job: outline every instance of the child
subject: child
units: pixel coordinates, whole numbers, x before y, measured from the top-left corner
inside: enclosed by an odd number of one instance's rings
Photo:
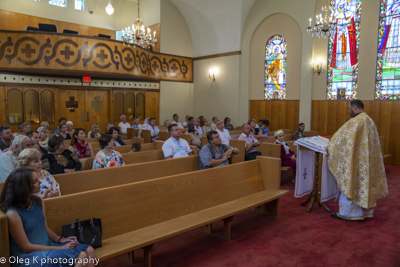
[[[131,151],[129,153],[139,152],[141,149],[141,145],[138,141],[137,143],[132,144]]]

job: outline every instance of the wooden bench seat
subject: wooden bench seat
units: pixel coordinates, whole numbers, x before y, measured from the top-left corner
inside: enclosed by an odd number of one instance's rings
[[[233,215],[245,210],[257,207],[258,211],[276,216],[279,208],[279,198],[289,193],[289,190],[280,190],[280,159],[259,157],[255,160],[218,168],[158,178],[146,181],[122,185],[79,193],[46,200],[46,215],[49,227],[57,234],[61,234],[62,225],[74,222],[76,218],[85,219],[93,217],[102,219],[103,237],[103,247],[95,250],[96,255],[101,261],[145,247],[145,262],[148,267],[151,263],[151,252],[154,243],[178,234],[203,226],[209,225],[215,221],[224,220],[224,238],[229,241]]]

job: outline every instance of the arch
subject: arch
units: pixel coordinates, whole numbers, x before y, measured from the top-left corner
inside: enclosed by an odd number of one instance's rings
[[[136,113],[135,112],[136,116],[137,117],[141,120],[145,118],[145,95],[143,93],[139,93],[137,94],[136,95],[136,105],[135,109]]]
[[[16,124],[24,122],[23,117],[23,96],[22,92],[18,89],[14,88],[10,89],[7,93],[8,109],[8,120],[9,124]]]
[[[54,123],[54,93],[48,90],[47,90],[40,92],[40,121],[46,121],[50,123]]]
[[[26,122],[39,124],[40,120],[40,107],[39,94],[36,90],[32,89],[28,89],[24,94],[24,114],[25,119],[24,119]]]
[[[114,94],[114,112],[115,116],[114,117],[114,121],[116,121],[116,122],[120,121],[120,116],[124,114],[124,96],[122,93],[118,92]]]
[[[264,99],[268,100],[275,99],[282,100],[286,99],[286,68],[287,48],[287,44],[285,39],[280,35],[273,35],[267,42],[265,48],[265,71],[264,94]]]
[[[287,45],[287,54],[289,58],[286,63],[286,73],[287,77],[286,82],[286,99],[293,100],[300,100],[301,74],[300,70],[302,62],[302,32],[296,20],[287,14],[281,13],[276,13],[267,17],[261,21],[252,34],[249,47],[249,76],[248,93],[249,99],[256,100],[265,100],[265,60],[266,44],[271,37],[277,35],[283,36]],[[274,28],[270,26],[274,24]]]
[[[127,117],[128,120],[133,120],[135,116],[135,98],[134,94],[129,92],[130,93],[126,93],[125,98],[125,113]]]

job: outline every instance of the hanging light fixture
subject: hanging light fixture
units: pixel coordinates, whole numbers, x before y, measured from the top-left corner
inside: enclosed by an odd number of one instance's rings
[[[337,25],[337,23],[335,23],[334,15],[332,14],[328,19],[329,13],[329,7],[326,0],[326,5],[321,8],[323,12],[325,12],[324,18],[323,16],[322,18],[322,14],[317,15],[314,27],[311,27],[312,23],[312,18],[309,19],[309,25],[307,28],[307,32],[312,34],[312,38],[315,35],[320,38],[322,35],[325,39],[330,33],[332,34],[334,33]]]
[[[111,0],[109,0],[109,2],[106,8],[105,7],[106,12],[108,15],[112,15],[114,12],[114,8],[112,7]]]
[[[153,45],[157,43],[156,32],[156,31],[153,32],[153,36],[151,35],[151,31],[149,27],[147,29],[147,35],[145,29],[145,28],[142,21],[140,17],[140,0],[138,0],[137,7],[138,5],[138,16],[135,21],[132,25],[132,29],[128,27],[122,30],[122,40],[124,44],[124,46],[126,42],[129,46],[131,44],[135,45],[133,46],[138,45],[144,48],[145,48],[149,45],[155,46]]]

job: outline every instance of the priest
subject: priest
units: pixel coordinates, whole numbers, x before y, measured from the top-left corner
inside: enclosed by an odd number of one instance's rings
[[[348,220],[362,220],[373,217],[373,210],[376,205],[376,200],[388,195],[388,189],[385,171],[380,145],[378,131],[373,121],[364,111],[364,104],[359,100],[354,100],[349,103],[348,109],[351,119],[344,124],[332,137],[328,146],[328,165],[330,170],[334,176],[341,194],[339,198],[339,212],[330,214],[333,218]]]

